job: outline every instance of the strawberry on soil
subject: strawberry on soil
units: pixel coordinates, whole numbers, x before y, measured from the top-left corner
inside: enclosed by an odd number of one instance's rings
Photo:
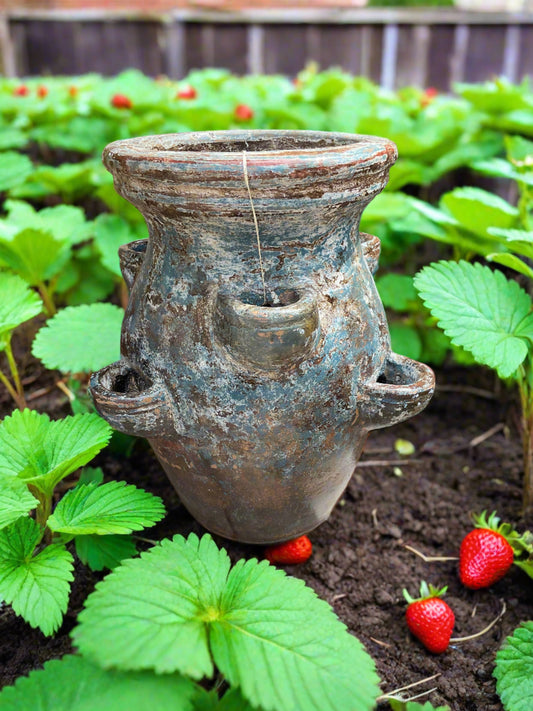
[[[446,591],[448,587],[436,588],[423,581],[420,586],[420,598],[413,599],[405,588],[403,594],[408,603],[406,614],[406,622],[411,633],[430,651],[437,654],[443,653],[448,648],[455,621],[455,615],[449,606],[441,597]]]

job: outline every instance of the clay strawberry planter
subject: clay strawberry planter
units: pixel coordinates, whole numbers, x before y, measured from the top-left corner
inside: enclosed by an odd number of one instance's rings
[[[123,246],[119,255],[131,295],[122,330],[121,360],[92,375],[91,390],[98,411],[118,430],[147,438],[187,508],[206,528],[225,537],[251,543],[269,543],[296,537],[324,522],[349,481],[369,430],[392,425],[421,411],[432,395],[435,380],[429,367],[392,353],[385,315],[372,278],[379,251],[378,239],[358,232],[360,212],[384,187],[397,152],[393,143],[379,138],[330,133],[279,131],[229,131],[155,136],[114,142],[105,149],[104,163],[113,175],[118,192],[141,210],[149,227],[150,239]],[[265,303],[256,233],[243,169],[243,150],[258,223],[267,299]]]

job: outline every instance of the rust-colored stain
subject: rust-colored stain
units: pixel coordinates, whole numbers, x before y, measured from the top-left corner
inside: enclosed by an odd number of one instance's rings
[[[207,529],[226,537],[250,543],[271,543],[299,536],[325,521],[349,481],[369,430],[397,423],[423,410],[432,395],[435,379],[429,367],[392,353],[384,311],[372,278],[379,259],[379,239],[357,230],[362,209],[385,185],[396,154],[395,145],[385,139],[336,133],[287,131],[232,131],[175,134],[117,141],[106,148],[103,161],[113,175],[117,191],[143,212],[151,238],[120,247],[121,267],[131,293],[122,328],[121,360],[92,375],[91,390],[98,411],[118,430],[147,438],[185,505]],[[255,227],[243,171],[244,150],[250,189],[257,217],[265,283],[263,287]]]

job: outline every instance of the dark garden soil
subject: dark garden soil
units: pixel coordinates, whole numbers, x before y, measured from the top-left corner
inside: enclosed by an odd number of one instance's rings
[[[454,561],[426,562],[404,546],[408,545],[429,556],[455,556],[469,525],[469,511],[497,510],[501,517],[522,528],[533,523],[520,517],[521,489],[521,450],[515,424],[517,409],[511,392],[495,390],[497,384],[491,374],[483,371],[448,368],[437,372],[438,390],[426,412],[397,427],[371,433],[363,457],[344,496],[327,522],[310,534],[315,549],[309,563],[286,571],[303,579],[332,604],[339,617],[364,644],[376,662],[384,693],[431,676],[439,675],[409,691],[410,696],[436,688],[424,698],[436,705],[448,704],[453,711],[502,711],[492,676],[495,654],[502,642],[520,622],[533,618],[533,582],[517,568],[492,589],[474,592],[460,586]],[[69,634],[86,597],[100,577],[78,565],[70,606],[62,628],[52,640],[27,626],[6,607],[0,613],[0,684],[10,684],[18,676],[70,650]],[[507,609],[502,619],[483,637],[453,645],[443,656],[428,654],[405,628],[402,587],[415,594],[421,580],[449,586],[447,599],[457,615],[454,636],[466,636],[481,630],[497,617],[505,601]],[[185,511],[146,443],[139,440],[130,458],[105,452],[96,460],[108,476],[146,487],[164,498],[169,514],[162,524],[143,535],[149,538],[203,530]],[[55,417],[69,413],[66,397],[56,388],[39,396],[39,391],[53,386],[54,374],[48,373],[28,385],[32,406]],[[226,546],[232,558],[261,556],[261,549],[217,539],[219,544]],[[402,459],[393,448],[396,438],[408,439],[416,448],[414,455]],[[3,414],[8,414],[11,407],[5,398],[0,404]],[[26,371],[30,379],[37,365],[30,362]]]

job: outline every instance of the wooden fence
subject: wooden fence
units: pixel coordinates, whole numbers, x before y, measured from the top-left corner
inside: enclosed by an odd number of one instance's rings
[[[494,76],[505,76],[514,82],[533,74],[533,12],[509,13],[470,13],[450,8],[417,10],[385,8],[325,9],[302,10],[244,10],[225,13],[199,10],[178,10],[156,15],[100,10],[7,10],[0,14],[0,69],[9,76],[60,74],[77,74],[92,71],[110,75],[132,66],[154,76],[163,74],[180,79],[191,69],[210,66],[225,67],[236,73],[281,73],[294,76],[308,61],[316,61],[322,69],[337,65],[350,72],[366,76],[390,89],[410,84],[446,90],[456,81],[482,81]]]

